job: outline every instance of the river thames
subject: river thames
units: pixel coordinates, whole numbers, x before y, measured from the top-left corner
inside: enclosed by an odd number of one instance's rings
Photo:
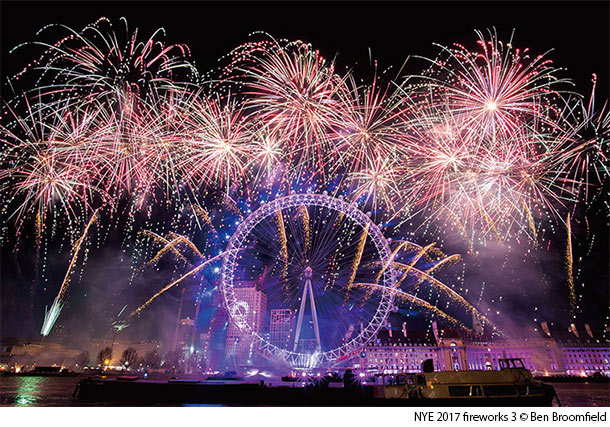
[[[72,397],[76,385],[83,377],[13,377],[5,376],[0,378],[0,406],[169,406],[165,403],[161,404],[153,402],[114,402],[110,401],[98,402],[81,402]],[[562,406],[571,407],[610,407],[610,383],[553,383]],[[189,402],[184,402],[184,405],[189,405]]]

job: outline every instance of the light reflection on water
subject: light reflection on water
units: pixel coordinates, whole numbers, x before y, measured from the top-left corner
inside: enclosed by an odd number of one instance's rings
[[[72,397],[75,389],[78,382],[87,377],[86,376],[74,377],[52,377],[0,376],[0,406],[179,406],[179,404],[135,401],[131,402],[125,401],[106,401],[100,402],[80,401]]]
[[[0,406],[132,406],[176,406],[181,404],[175,404],[148,402],[81,402],[71,397],[77,384],[83,377],[69,377],[65,378],[51,377],[0,376]],[[567,383],[555,383],[554,386],[563,406],[597,406],[606,407],[610,406],[610,395],[609,384]],[[180,406],[216,406],[218,405],[184,403]]]
[[[77,383],[81,378],[77,377],[60,378],[56,377],[22,376],[2,376],[0,379],[0,405],[7,406],[69,406],[77,403],[71,397]]]
[[[44,377],[21,377],[22,381],[20,383],[17,388],[17,394],[15,400],[15,406],[33,406],[39,398],[39,394],[43,390],[42,386],[41,388]]]

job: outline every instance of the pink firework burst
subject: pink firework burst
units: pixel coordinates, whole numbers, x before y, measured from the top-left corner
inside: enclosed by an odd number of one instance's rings
[[[227,74],[239,72],[244,80],[244,94],[248,96],[245,107],[273,131],[286,135],[292,156],[295,176],[299,177],[304,167],[323,173],[330,157],[335,151],[328,134],[340,104],[338,96],[344,89],[343,79],[336,74],[333,62],[327,62],[318,51],[313,49],[310,45],[300,42],[283,43],[273,40],[243,45],[233,53],[234,58]]]
[[[512,36],[507,43],[501,42],[495,32],[489,32],[489,40],[478,30],[478,50],[471,51],[462,45],[456,44],[453,48],[443,47],[443,54],[434,61],[428,72],[431,78],[432,90],[441,104],[447,104],[456,112],[464,115],[473,132],[483,132],[489,135],[503,134],[508,135],[525,125],[541,122],[550,128],[556,128],[559,117],[556,103],[562,99],[558,88],[565,84],[571,84],[569,80],[557,77],[559,69],[553,67],[551,60],[546,58],[546,54],[530,56],[529,49],[520,49],[512,46]]]

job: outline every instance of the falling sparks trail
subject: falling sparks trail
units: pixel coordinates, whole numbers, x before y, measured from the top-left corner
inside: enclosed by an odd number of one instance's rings
[[[310,221],[307,207],[303,205],[299,207],[299,211],[301,218],[303,227],[303,231],[305,236],[305,253],[308,254],[311,246],[311,239],[309,221]]]
[[[352,269],[350,278],[347,285],[347,291],[351,287],[355,280],[357,271],[361,261],[367,237],[368,236],[369,224],[367,223],[359,240],[356,252],[356,256],[354,258],[352,265]],[[346,293],[346,302],[348,298],[349,294],[350,293]]]
[[[59,292],[55,300],[61,300],[64,296],[69,284],[69,278],[73,267],[76,261],[82,244],[87,234],[90,227],[96,220],[98,216],[98,211],[96,210],[87,224],[85,228],[81,237],[77,241],[74,247],[74,253],[72,259],[70,263],[61,287]]]
[[[401,279],[397,284],[397,289],[408,275],[408,273],[414,270],[414,266],[429,249],[435,245],[432,243],[420,249],[420,251],[413,258],[410,264],[408,265],[401,263],[395,262],[394,265],[397,269],[404,271],[403,277]],[[415,285],[417,287],[421,280]]]
[[[176,280],[167,285],[155,294],[148,300],[142,305],[135,310],[128,316],[126,320],[128,320],[134,316],[138,314],[154,301],[155,299],[166,291],[182,281],[187,278],[195,274],[201,270],[209,264],[223,257],[227,253],[222,253],[218,255],[209,259],[198,266],[192,269]]]
[[[173,243],[169,241],[165,238],[149,230],[142,230],[141,233],[148,236],[153,238],[153,239],[162,243],[165,245],[160,252],[167,248],[172,250],[175,254],[177,256],[183,260],[183,261],[188,262],[188,261],[180,252]]]
[[[462,329],[469,330],[463,323],[444,312],[433,305],[415,296],[401,290],[395,289],[393,290],[394,296],[420,306],[437,316],[443,319],[449,323]],[[357,283],[352,286],[374,289],[388,289],[381,285],[368,283]]]
[[[218,233],[212,222],[210,217],[208,213],[205,209],[198,205],[195,205],[192,207],[195,212],[204,222],[208,227],[210,231],[217,240],[218,238]]]
[[[160,250],[158,251],[156,255],[138,269],[138,273],[139,272],[148,266],[153,265],[169,250],[173,250],[177,244],[183,242],[183,237],[180,236],[175,238]],[[185,262],[189,262],[182,256],[181,256]]]
[[[569,292],[570,313],[573,317],[576,307],[576,301],[575,288],[573,274],[573,258],[571,236],[572,236],[571,227],[571,223],[570,214],[568,213],[566,221],[567,233],[567,244],[566,248],[565,261],[566,267]]]
[[[495,324],[484,316],[471,304],[467,300],[457,293],[440,281],[429,275],[423,272],[419,272],[420,275],[429,283],[434,287],[438,289],[443,291],[447,296],[451,298],[456,302],[460,304],[466,310],[472,313],[476,317],[492,326],[492,327],[497,328]]]
[[[278,211],[276,217],[276,221],[279,232],[280,242],[281,247],[282,269],[282,277],[285,279],[288,273],[288,257],[287,240],[283,217],[281,211]],[[284,289],[288,292],[290,289]]]
[[[199,259],[202,259],[204,256],[192,242],[192,241],[185,236],[183,236],[173,232],[170,232],[168,236],[173,238],[182,239],[182,240],[193,252]]]
[[[50,310],[45,313],[45,317],[41,331],[42,336],[47,336],[50,332],[61,311],[63,304],[63,299],[67,290],[71,273],[74,265],[78,257],[82,243],[86,236],[90,227],[96,220],[98,216],[98,211],[96,210],[87,224],[81,236],[77,241],[74,247],[74,253],[59,291]]]
[[[523,203],[524,210],[526,214],[529,226],[532,233],[533,240],[537,245],[537,240],[538,238],[536,229],[534,221],[530,210],[527,206],[524,200]]]

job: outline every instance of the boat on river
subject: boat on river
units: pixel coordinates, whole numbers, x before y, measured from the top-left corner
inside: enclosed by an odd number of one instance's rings
[[[156,403],[193,403],[250,406],[477,406],[551,406],[556,396],[553,387],[536,380],[518,359],[506,359],[501,362],[502,369],[498,371],[450,371],[411,373],[377,374],[370,383],[347,369],[339,383],[336,374],[324,377],[303,377],[299,381],[273,380],[250,381],[236,376],[210,377],[200,380],[194,379],[146,380],[134,376],[113,378],[95,377],[80,380],[73,395],[78,399],[86,401],[113,401],[121,404]]]
[[[559,402],[553,387],[535,379],[530,371],[526,369],[520,359],[499,359],[500,370],[479,370],[426,372],[414,374],[403,373],[397,374],[379,374],[375,376],[374,399],[394,401],[407,401],[419,403],[423,406],[431,404],[438,406],[551,406],[555,398]]]

